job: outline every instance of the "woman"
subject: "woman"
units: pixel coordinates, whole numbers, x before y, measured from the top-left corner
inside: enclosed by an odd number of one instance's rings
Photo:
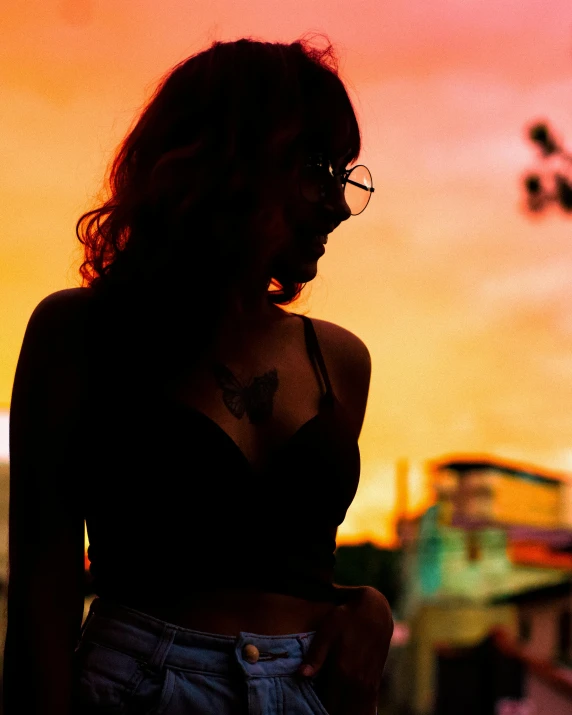
[[[84,287],[56,292],[40,302],[29,321],[17,368],[11,405],[10,570],[4,672],[4,714],[154,713],[167,715],[253,713],[373,714],[392,629],[388,603],[374,588],[343,588],[332,584],[336,532],[356,492],[360,466],[357,442],[365,413],[371,368],[368,350],[359,338],[337,325],[283,310],[315,276],[328,236],[341,222],[363,211],[373,190],[369,170],[358,166],[350,175],[345,166],[360,154],[360,134],[353,108],[337,72],[331,46],[321,53],[302,40],[289,45],[242,40],[214,45],[178,65],[164,79],[124,141],[111,168],[108,201],[78,220],[78,237],[85,246]],[[84,518],[90,539],[89,558],[95,598],[82,629]]]

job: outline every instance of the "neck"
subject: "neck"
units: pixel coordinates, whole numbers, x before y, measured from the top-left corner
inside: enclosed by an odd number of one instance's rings
[[[240,329],[246,329],[264,325],[275,320],[277,312],[277,307],[268,300],[268,288],[271,280],[264,277],[257,279],[251,276],[237,284],[227,286],[227,299],[223,302],[222,321],[228,329],[234,326]]]

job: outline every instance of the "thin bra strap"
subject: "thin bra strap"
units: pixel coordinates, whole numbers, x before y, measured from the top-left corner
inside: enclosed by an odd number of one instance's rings
[[[326,387],[326,391],[322,397],[324,400],[328,399],[331,403],[333,396],[333,392],[329,377],[315,331],[312,321],[309,317],[299,314],[304,322],[304,328],[306,344],[309,355],[314,365],[318,363],[322,378]]]

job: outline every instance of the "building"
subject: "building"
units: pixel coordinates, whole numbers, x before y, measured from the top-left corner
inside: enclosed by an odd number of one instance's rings
[[[414,520],[401,519],[397,529],[404,549],[403,598],[398,610],[410,625],[411,639],[408,653],[403,655],[401,690],[408,693],[408,708],[416,715],[433,714],[438,696],[438,655],[460,648],[467,663],[472,663],[471,649],[479,648],[498,628],[510,639],[518,641],[521,610],[512,597],[540,589],[567,588],[572,576],[572,559],[558,550],[572,544],[568,475],[485,456],[463,455],[438,459],[428,465],[428,472],[435,488],[436,503]]]

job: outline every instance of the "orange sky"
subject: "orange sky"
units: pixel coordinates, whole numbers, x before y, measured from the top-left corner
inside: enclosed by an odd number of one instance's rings
[[[524,139],[524,128],[533,119],[548,117],[572,141],[572,8],[562,0],[547,5],[539,0],[464,0],[392,0],[316,0],[302,3],[222,0],[201,4],[174,0],[152,1],[31,0],[4,8],[0,80],[0,202],[0,404],[7,410],[16,362],[27,320],[36,304],[48,293],[78,284],[79,245],[74,235],[75,221],[91,204],[113,150],[160,77],[175,63],[217,39],[257,38],[291,41],[308,30],[325,31],[338,49],[343,77],[349,81],[365,137],[361,159],[372,171],[376,192],[365,213],[344,223],[332,236],[304,302],[312,316],[334,321],[358,334],[370,348],[373,370],[369,404],[361,437],[362,479],[358,495],[340,532],[342,542],[369,536],[383,542],[391,538],[395,461],[402,456],[410,459],[413,509],[427,496],[423,462],[449,452],[480,452],[532,462],[541,467],[572,470],[572,223],[555,214],[533,222],[522,214],[519,176],[534,163],[534,152]],[[0,416],[0,452],[6,453],[7,420]]]

